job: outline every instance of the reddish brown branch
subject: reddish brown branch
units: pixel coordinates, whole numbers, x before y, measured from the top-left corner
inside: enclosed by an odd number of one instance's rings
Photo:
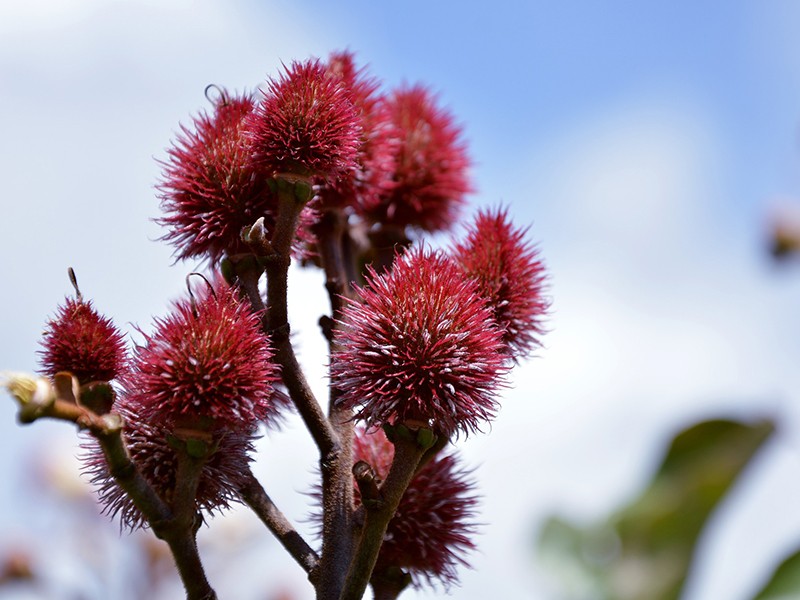
[[[352,455],[353,431],[352,412],[337,405],[338,390],[332,384],[329,397],[329,421],[339,437],[339,452],[326,461],[322,473],[323,501],[323,541],[320,584],[320,599],[336,600],[343,585],[348,566],[351,561],[355,539],[353,523],[353,483],[351,473],[353,459]],[[323,210],[313,229],[316,239],[322,267],[324,271],[331,308],[331,317],[323,320],[327,326],[322,329],[328,340],[331,353],[335,351],[335,331],[348,297],[353,297],[344,262],[343,242],[347,223],[345,215],[338,209]]]
[[[309,578],[312,579],[319,561],[318,555],[305,541],[285,516],[276,506],[251,471],[246,476],[246,482],[239,490],[244,501],[270,530],[299,565],[309,574]]]
[[[323,459],[336,449],[339,443],[338,436],[326,418],[308,383],[304,374],[298,363],[289,335],[287,292],[291,245],[294,239],[299,216],[305,201],[297,196],[296,190],[286,189],[290,185],[284,181],[279,188],[279,212],[271,244],[275,254],[266,259],[267,292],[266,330],[271,337],[275,352],[275,360],[281,367],[282,379],[290,395],[319,449]]]

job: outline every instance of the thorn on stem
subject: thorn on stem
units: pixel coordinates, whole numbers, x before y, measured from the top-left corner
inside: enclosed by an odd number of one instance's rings
[[[378,485],[379,483],[378,477],[372,467],[366,461],[359,461],[354,464],[352,471],[359,489],[362,504],[368,509],[376,509],[380,507],[382,499]]]

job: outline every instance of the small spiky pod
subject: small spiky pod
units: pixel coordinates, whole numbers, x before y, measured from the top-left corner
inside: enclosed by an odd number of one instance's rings
[[[319,60],[310,60],[301,63],[295,62],[276,80],[270,78],[261,102],[248,120],[248,135],[255,162],[263,172],[270,176],[278,174],[312,178],[334,179],[355,168],[361,128],[359,117],[347,92],[337,78],[331,76]]]
[[[259,217],[265,217],[268,231],[273,227],[277,201],[268,184],[268,178],[254,168],[248,146],[243,136],[245,119],[253,112],[254,101],[250,95],[230,96],[223,90],[215,102],[213,115],[202,113],[194,119],[191,127],[183,126],[173,146],[168,150],[169,160],[163,164],[164,169],[159,189],[164,216],[157,221],[169,230],[162,238],[176,246],[176,256],[181,259],[200,257],[216,262],[224,256],[250,251],[240,238],[242,229],[253,224]]]
[[[546,277],[544,264],[539,257],[537,250],[526,241],[527,230],[514,228],[505,209],[480,211],[463,240],[454,246],[453,254],[468,276],[478,281],[478,292],[486,298],[497,322],[503,331],[503,339],[509,355],[515,359],[526,356],[541,345],[540,339],[544,332],[544,320],[549,304],[544,292]]]
[[[403,227],[409,226],[428,231],[447,230],[455,221],[466,194],[472,190],[468,176],[470,163],[460,129],[449,112],[437,105],[437,100],[427,88],[419,86],[399,88],[386,99],[389,118],[394,132],[399,138],[394,150],[394,171],[391,184],[375,198],[368,199],[359,210],[368,221],[386,226]]]
[[[126,350],[123,336],[108,318],[101,316],[93,307],[91,302],[80,299],[67,298],[65,305],[59,307],[55,317],[48,322],[41,343],[44,349],[40,351],[42,369],[42,373],[50,377],[61,371],[67,371],[76,377],[82,385],[94,381],[110,381],[120,376],[126,368]]]
[[[135,354],[128,383],[130,392],[134,396],[142,414],[148,421],[176,427],[234,431],[246,430],[260,421],[273,419],[277,411],[272,384],[278,380],[278,374],[266,336],[262,332],[259,316],[226,285],[218,285],[216,290],[210,289],[198,298],[177,302],[169,315],[156,321],[156,329]]]
[[[468,566],[464,555],[475,548],[471,538],[476,532],[476,524],[472,521],[477,503],[473,481],[469,478],[470,472],[459,467],[456,454],[440,454],[427,463],[413,478],[388,526],[374,571],[377,576],[394,567],[408,571],[416,588],[425,583],[433,585],[440,581],[447,587],[458,582],[457,569],[460,565]],[[354,446],[354,460],[367,462],[381,481],[387,477],[395,450],[381,429],[369,431],[357,428]],[[356,485],[355,496],[357,504],[361,504],[361,496]]]
[[[357,289],[358,299],[345,306],[337,342],[338,349],[332,356],[331,371],[332,383],[341,393],[340,402],[346,407],[356,409],[356,418],[364,420],[369,427],[390,423],[405,423],[432,428],[436,433],[448,437],[459,432],[472,432],[494,416],[497,396],[507,370],[502,352],[502,335],[472,280],[466,278],[458,265],[444,253],[415,249],[396,259],[393,269],[387,274],[379,275],[369,268],[365,287]]]

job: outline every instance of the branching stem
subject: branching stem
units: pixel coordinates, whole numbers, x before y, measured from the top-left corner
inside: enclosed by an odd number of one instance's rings
[[[291,245],[294,238],[300,213],[304,204],[286,182],[281,182],[279,189],[279,205],[278,216],[271,244],[275,254],[266,261],[267,285],[266,331],[271,336],[275,354],[275,360],[281,367],[282,378],[292,399],[319,449],[323,460],[338,448],[339,443],[338,436],[326,418],[307,381],[305,375],[299,365],[289,337],[287,292]]]
[[[353,560],[350,566],[340,600],[361,600],[371,577],[387,527],[399,504],[403,494],[407,488],[425,451],[415,440],[399,436],[395,441],[395,453],[391,468],[384,483],[380,489],[381,501],[370,507],[365,507],[365,521]]]
[[[351,471],[353,460],[352,448],[354,432],[351,411],[337,405],[338,391],[331,385],[329,400],[329,421],[339,437],[339,452],[325,464],[322,473],[323,509],[323,541],[319,600],[336,600],[343,585],[348,566],[351,562],[355,538],[353,523],[354,497]],[[346,218],[342,211],[337,209],[326,209],[313,227],[328,291],[332,315],[326,333],[331,354],[336,348],[335,333],[347,297],[352,297],[352,289],[347,278],[342,247],[346,225]]]
[[[73,422],[81,429],[86,430],[97,439],[101,447],[111,475],[128,495],[150,525],[156,536],[166,541],[169,546],[187,594],[187,600],[216,600],[216,594],[207,579],[197,549],[193,519],[194,503],[193,495],[189,506],[190,518],[179,519],[144,478],[131,459],[122,437],[122,418],[114,412],[101,416],[74,402],[72,398],[66,399],[57,397],[51,404],[40,412],[36,418],[44,417]],[[190,465],[185,479],[185,489],[178,490],[179,497],[190,494],[192,486],[195,490],[200,471]]]
[[[244,501],[270,530],[294,559],[309,575],[312,580],[319,562],[319,558],[315,551],[308,545],[285,516],[277,507],[252,473],[248,471],[245,477],[245,482],[239,490]]]

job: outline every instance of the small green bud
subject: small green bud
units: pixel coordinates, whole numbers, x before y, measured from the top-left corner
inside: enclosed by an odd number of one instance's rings
[[[314,193],[313,186],[313,182],[310,176],[296,173],[280,173],[275,175],[274,179],[279,193],[290,194],[298,204],[305,204],[313,198]]]
[[[382,427],[388,440],[393,444],[397,441],[397,426],[387,422],[382,425]]]
[[[432,447],[436,441],[437,437],[431,429],[421,428],[417,432],[416,440],[419,447],[426,450]]]
[[[210,419],[201,419],[197,421],[198,428],[175,427],[171,433],[167,435],[167,443],[175,450],[184,452],[191,457],[197,459],[203,459],[208,458],[216,452],[219,446],[219,440],[215,441],[213,436],[209,431],[202,429],[203,425],[208,426],[214,422]]]
[[[208,443],[206,441],[199,439],[193,439],[191,438],[186,440],[185,444],[187,454],[193,458],[206,458],[212,453]]]
[[[233,263],[229,258],[225,257],[220,263],[220,270],[222,275],[224,279],[229,285],[233,284],[236,278],[236,272]],[[243,238],[246,227],[242,232]]]
[[[307,180],[300,180],[295,182],[295,197],[299,202],[304,204],[310,201],[313,197],[314,193],[311,181]]]
[[[404,423],[399,423],[395,425],[395,433],[396,439],[402,439],[410,441],[415,439],[415,432]]]

